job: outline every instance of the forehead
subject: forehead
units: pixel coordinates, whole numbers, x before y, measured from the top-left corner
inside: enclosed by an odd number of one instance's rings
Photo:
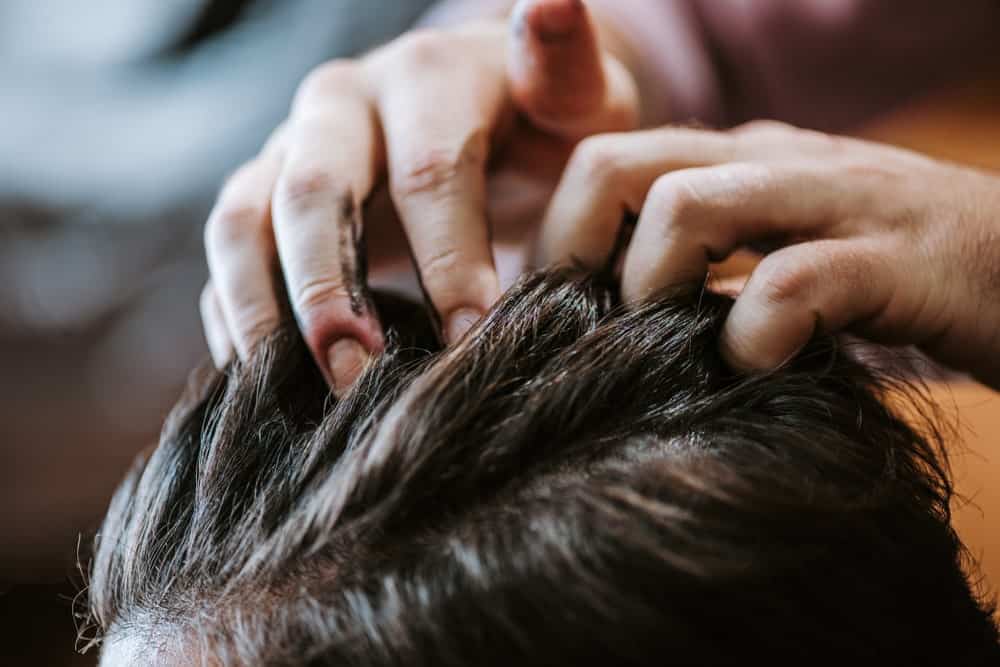
[[[117,632],[104,642],[101,653],[100,662],[100,667],[124,667],[128,665],[142,665],[144,658],[149,663],[149,657],[143,658],[140,645],[139,639],[128,632]]]
[[[192,641],[189,646],[171,646],[157,645],[156,641],[141,633],[120,629],[109,635],[103,644],[100,659],[100,667],[141,667],[145,666],[170,667],[213,667],[222,664],[210,656],[205,656]]]

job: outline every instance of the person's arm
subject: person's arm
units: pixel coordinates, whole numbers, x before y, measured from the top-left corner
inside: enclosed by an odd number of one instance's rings
[[[976,70],[998,62],[1000,39],[996,39],[995,26],[1000,25],[1000,1],[970,0],[959,5],[932,0],[914,0],[904,3],[881,0],[755,0],[746,3],[729,0],[584,0],[602,26],[628,50],[643,98],[645,126],[693,122],[723,127],[758,118],[771,118],[817,129],[836,130],[849,127],[912,97],[973,74]],[[508,3],[504,1],[449,0],[433,10],[433,21],[443,22],[481,12],[504,12]]]

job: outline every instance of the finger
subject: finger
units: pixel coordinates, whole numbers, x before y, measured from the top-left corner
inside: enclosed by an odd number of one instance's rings
[[[538,250],[540,263],[579,263],[594,267],[603,265],[613,244],[624,212],[638,213],[654,181],[663,174],[677,170],[736,161],[775,161],[785,154],[795,153],[803,142],[795,138],[804,134],[790,127],[773,123],[758,123],[727,133],[683,128],[663,128],[634,132],[605,134],[588,137],[577,145],[563,174],[544,217]]]
[[[212,283],[208,282],[202,291],[199,305],[207,342],[214,365],[219,369],[223,368],[232,360],[234,352],[229,336],[220,304]]]
[[[280,164],[280,156],[277,151],[265,151],[262,155],[242,167],[227,181],[206,224],[205,233],[206,254],[214,291],[229,339],[241,358],[246,359],[258,341],[278,326],[281,318],[276,286],[276,258],[270,215],[270,199]]]
[[[278,252],[291,304],[306,344],[337,395],[342,395],[354,382],[372,354],[383,346],[382,330],[367,295],[361,207],[371,191],[381,159],[381,148],[376,132],[373,108],[362,92],[352,65],[333,63],[316,70],[303,85],[297,97],[289,127],[287,153],[273,200],[274,229]]]
[[[624,66],[600,48],[596,31],[588,12],[581,0],[520,0],[512,15],[510,41],[508,51],[508,74],[513,98],[519,107],[537,127],[568,137],[577,138],[596,132],[633,129],[638,123],[638,95],[635,82]]]
[[[489,149],[489,137],[502,105],[504,91],[502,69],[494,76],[484,75],[482,66],[464,66],[445,54],[437,40],[410,41],[411,54],[403,61],[422,71],[420,78],[404,67],[383,77],[378,102],[387,144],[390,191],[405,230],[423,288],[439,316],[445,341],[451,342],[460,337],[499,297],[499,285],[490,245],[489,227],[486,218],[485,167]]]
[[[653,181],[665,172],[702,164],[704,160],[724,159],[733,153],[724,146],[732,142],[725,135],[681,129],[675,130],[657,130],[597,135],[583,140],[575,149],[547,209],[542,223],[539,250],[541,263],[582,264],[593,267],[603,265],[616,237],[623,212],[638,213]]]
[[[724,165],[683,170],[660,177],[650,189],[624,262],[622,281],[623,297],[628,300],[641,299],[665,287],[681,283],[703,281],[711,262],[721,261],[737,248],[751,241],[765,239],[825,236],[835,232],[837,221],[849,220],[864,195],[831,172],[810,166],[735,163]]]
[[[887,310],[897,280],[883,253],[878,252],[871,243],[853,239],[838,239],[803,243],[782,249],[765,258],[754,271],[728,316],[720,338],[720,348],[723,355],[735,369],[749,371],[774,369],[787,361],[817,333],[833,333],[856,323],[871,320]]]

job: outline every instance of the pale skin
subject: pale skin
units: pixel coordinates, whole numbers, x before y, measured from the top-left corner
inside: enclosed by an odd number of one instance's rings
[[[621,282],[625,300],[636,302],[667,286],[705,280],[711,262],[721,260],[743,245],[762,242],[779,247],[760,261],[738,296],[720,337],[721,351],[734,368],[749,371],[769,370],[782,364],[818,332],[849,331],[886,344],[912,344],[952,368],[968,372],[996,388],[1000,382],[1000,179],[888,146],[794,128],[780,123],[758,122],[723,133],[674,128],[592,137],[579,145],[552,200],[541,229],[542,255],[549,260],[597,262],[614,238],[622,210],[641,211],[624,263]]]
[[[638,123],[638,92],[626,66],[598,43],[597,30],[578,1],[537,0],[520,3],[508,21],[487,22],[445,31],[412,32],[359,60],[331,62],[314,71],[301,86],[288,119],[256,158],[236,172],[223,189],[205,229],[211,281],[203,293],[202,312],[213,357],[221,365],[235,353],[245,359],[261,336],[276,327],[281,317],[279,265],[293,313],[316,360],[337,393],[348,388],[370,356],[384,345],[379,322],[358,294],[351,230],[368,223],[361,219],[362,204],[385,179],[424,290],[439,319],[447,343],[461,336],[499,297],[500,287],[493,261],[486,211],[487,180],[503,169],[539,174],[550,190],[575,142],[595,132],[633,129]],[[368,230],[374,270],[389,240]],[[551,162],[556,169],[538,169]]]
[[[675,128],[635,131],[642,102],[626,46],[602,29],[576,0],[522,0],[507,21],[407,35],[361,59],[323,65],[304,82],[289,118],[256,159],[238,171],[224,188],[205,230],[211,278],[201,301],[207,336],[217,364],[250,354],[253,344],[281,321],[281,281],[305,339],[336,393],[346,391],[369,358],[383,345],[382,331],[357,286],[355,241],[365,225],[375,269],[385,242],[361,216],[361,205],[385,178],[425,292],[439,317],[445,342],[457,340],[500,294],[490,247],[490,220],[496,237],[507,223],[491,214],[487,194],[504,168],[550,182],[569,158],[539,227],[510,227],[525,239],[536,239],[539,264],[574,261],[595,267],[605,262],[625,211],[640,215],[623,263],[622,294],[631,304],[675,284],[704,281],[711,263],[750,243],[779,248],[762,259],[738,297],[720,338],[721,351],[735,368],[752,372],[777,367],[816,333],[848,330],[885,343],[913,344],[940,361],[1000,388],[1000,180],[890,147],[765,122],[720,132]]]

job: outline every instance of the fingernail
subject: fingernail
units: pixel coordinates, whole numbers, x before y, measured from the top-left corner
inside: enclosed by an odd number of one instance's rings
[[[541,38],[556,39],[569,35],[578,26],[583,6],[581,0],[561,0],[553,2],[549,2],[536,9],[536,15],[533,22],[536,34]]]
[[[453,343],[459,340],[482,316],[481,312],[471,308],[460,308],[452,313],[447,320],[445,331],[448,343]]]
[[[360,343],[353,339],[342,339],[333,344],[330,348],[327,356],[333,383],[334,394],[341,397],[354,383],[363,370],[370,359],[370,355]]]

